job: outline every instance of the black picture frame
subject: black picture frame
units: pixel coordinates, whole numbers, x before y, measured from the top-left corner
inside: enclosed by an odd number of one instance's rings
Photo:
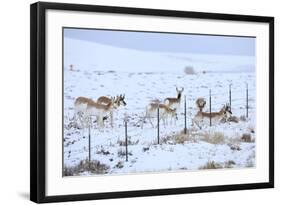
[[[39,203],[84,200],[91,200],[117,198],[149,196],[161,195],[182,194],[204,192],[211,192],[252,189],[270,188],[274,188],[274,17],[225,14],[181,11],[169,10],[164,10],[103,6],[75,4],[55,3],[39,2],[31,5],[30,10],[30,103],[30,200]],[[95,193],[52,196],[46,196],[46,167],[45,163],[46,155],[46,129],[45,125],[46,107],[46,82],[45,78],[46,70],[45,66],[46,62],[45,56],[46,18],[46,13],[47,9],[75,11],[129,14],[169,17],[191,18],[200,19],[210,19],[236,21],[257,22],[267,23],[269,27],[269,106],[269,181],[261,183],[237,184],[214,186],[209,186],[186,188],[175,188],[151,190],[125,191],[121,192]]]

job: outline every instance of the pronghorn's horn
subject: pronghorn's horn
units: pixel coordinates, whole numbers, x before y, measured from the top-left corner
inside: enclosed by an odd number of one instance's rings
[[[125,98],[125,94],[123,94],[123,100]]]
[[[184,87],[180,87],[182,88],[181,91],[182,93],[184,91]]]

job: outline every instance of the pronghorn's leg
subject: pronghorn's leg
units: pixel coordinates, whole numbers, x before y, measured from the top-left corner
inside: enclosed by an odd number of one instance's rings
[[[77,115],[78,115],[78,119],[80,124],[80,126],[83,130],[84,124],[84,120],[86,119],[82,119],[86,117],[85,116],[84,117],[82,112],[78,112]]]
[[[200,125],[198,120],[194,119],[192,120],[193,124],[193,127],[195,123],[199,128],[199,129],[203,129],[202,128]]]
[[[104,126],[103,116],[101,115],[100,114],[98,118],[99,124],[99,126],[102,128],[104,128],[105,124]]]
[[[113,111],[110,111],[110,120],[111,126],[113,129]]]
[[[141,129],[143,129],[143,126],[146,119],[146,115],[144,115],[144,116],[141,123],[143,123],[141,125]]]
[[[166,122],[167,124],[166,119],[165,117],[162,117],[164,128],[166,128]]]
[[[102,125],[103,127],[103,116],[98,115],[97,117],[96,115],[96,120],[99,131],[100,129],[100,132],[102,127],[103,129]]]
[[[154,126],[152,122],[150,115],[148,118],[150,123],[151,123],[152,127],[153,129],[154,127]]]

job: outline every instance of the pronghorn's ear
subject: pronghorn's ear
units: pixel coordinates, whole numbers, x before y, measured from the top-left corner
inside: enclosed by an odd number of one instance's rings
[[[183,86],[181,91],[183,92],[184,91],[184,87]]]
[[[179,92],[178,88],[176,86],[176,91]]]

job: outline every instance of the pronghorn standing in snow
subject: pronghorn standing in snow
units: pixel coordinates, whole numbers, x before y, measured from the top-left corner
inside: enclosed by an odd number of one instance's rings
[[[195,116],[192,120],[192,124],[194,125],[195,123],[201,130],[202,126],[199,124],[204,123],[204,121],[208,121],[208,123],[211,117],[212,122],[216,123],[220,123],[221,122],[225,119],[227,119],[231,116],[232,112],[231,113],[230,107],[227,103],[226,105],[223,105],[219,112],[214,112],[208,113],[210,112],[204,112],[200,110],[199,110]]]
[[[108,114],[110,115],[111,123],[112,128],[113,126],[113,109],[116,109],[117,107],[115,103],[116,103],[115,97],[114,96],[108,104],[101,104],[94,101],[92,101],[88,102],[86,111],[86,115],[91,116],[96,116],[97,118],[97,122],[100,127],[104,127],[103,117]]]
[[[159,105],[159,121],[162,119],[164,127],[166,126],[166,119],[170,117],[171,119],[171,121],[174,117],[176,121],[177,119],[176,109],[173,109],[164,104],[152,103],[150,103],[146,108],[145,117],[144,115],[143,123],[145,122],[145,118],[146,120],[148,117],[150,124],[151,122],[152,127],[154,127],[153,122],[152,124],[151,118],[157,118],[157,111]],[[143,124],[142,125],[143,128]]]
[[[184,90],[183,86],[180,91],[176,86],[177,96],[176,98],[169,97],[164,100],[165,105],[166,105],[171,108],[176,109],[178,111],[180,108],[181,99],[182,93]]]
[[[125,98],[125,94],[123,95],[118,95],[115,100],[114,102],[114,106],[116,109],[116,115],[117,113],[117,108],[119,108],[122,104],[122,106],[126,106]],[[110,98],[106,96],[102,96],[97,99],[97,101],[98,103],[107,105],[111,102],[111,98]],[[111,121],[111,125],[113,128],[113,111],[112,109],[110,115],[111,119],[110,119]]]
[[[85,123],[90,123],[89,120],[90,116],[96,116],[99,127],[100,126],[104,127],[103,118],[103,116],[109,113],[111,116],[112,111],[115,107],[115,98],[111,98],[111,100],[107,105],[98,103],[89,98],[83,97],[78,97],[75,101],[74,105],[75,109],[74,119],[76,119],[77,115],[76,117],[77,113],[82,127],[90,126],[90,124],[86,124],[85,126]]]

